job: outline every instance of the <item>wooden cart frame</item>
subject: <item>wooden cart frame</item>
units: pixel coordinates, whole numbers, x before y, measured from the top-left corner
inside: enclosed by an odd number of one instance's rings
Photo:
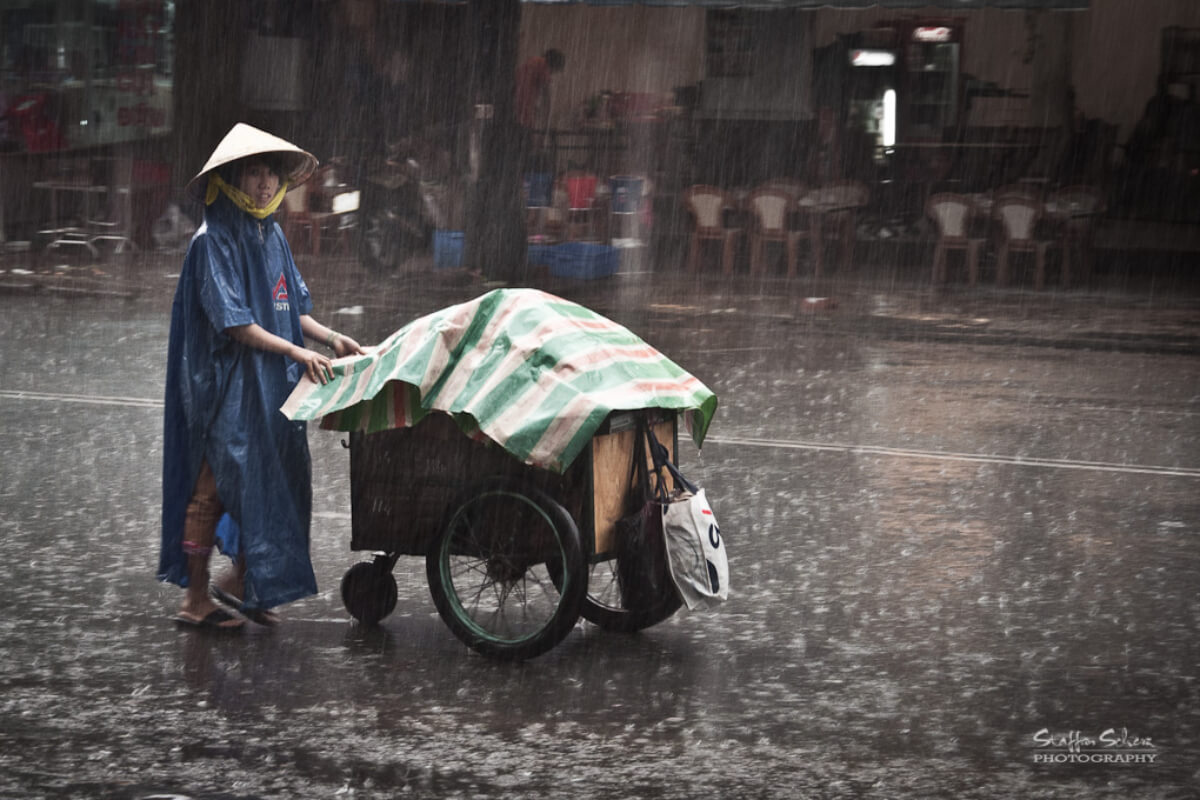
[[[484,655],[508,659],[530,658],[551,649],[569,633],[581,616],[605,629],[629,632],[651,626],[674,614],[681,602],[669,580],[631,590],[629,583],[646,573],[629,567],[641,555],[622,546],[617,522],[642,505],[631,470],[641,419],[674,456],[678,440],[677,415],[669,410],[647,409],[612,412],[568,469],[561,474],[523,464],[497,444],[465,436],[449,416],[435,412],[414,427],[350,436],[352,550],[374,552],[373,560],[357,564],[345,573],[341,588],[346,609],[363,624],[376,624],[394,610],[398,592],[392,572],[399,556],[424,556],[431,595],[443,620],[456,636]]]

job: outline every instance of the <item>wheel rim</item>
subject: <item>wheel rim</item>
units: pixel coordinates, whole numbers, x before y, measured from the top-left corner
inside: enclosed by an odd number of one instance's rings
[[[471,498],[456,511],[439,543],[438,565],[452,613],[476,638],[498,644],[513,644],[533,639],[551,624],[568,594],[569,586],[559,576],[565,573],[560,565],[571,562],[561,536],[549,514],[530,498],[518,492],[493,489]]]
[[[617,568],[618,561],[614,558],[610,558],[590,564],[588,571],[589,580],[587,594],[587,601],[600,608],[613,613],[619,613],[627,610],[623,604]]]

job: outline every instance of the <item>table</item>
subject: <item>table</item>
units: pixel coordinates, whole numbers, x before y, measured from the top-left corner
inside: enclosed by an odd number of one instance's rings
[[[1059,220],[1080,219],[1098,216],[1102,210],[1098,202],[1087,202],[1079,199],[1059,200],[1052,197],[1040,203],[1044,216]],[[981,214],[990,216],[994,206],[994,198],[991,193],[974,193],[967,195],[972,203]]]
[[[961,184],[964,189],[1003,185],[1017,181],[1024,174],[1028,159],[1037,149],[1038,145],[1026,142],[982,142],[919,142],[897,143],[890,149],[894,156],[895,175],[898,180],[919,187],[918,208],[923,210],[930,195],[938,191],[957,191],[938,188],[949,181]]]
[[[98,256],[98,252],[86,234],[86,221],[91,219],[92,199],[109,191],[109,186],[93,184],[89,181],[70,179],[54,179],[33,182],[33,188],[50,192],[50,227],[37,232],[41,235],[49,235],[55,237],[49,242],[48,247],[66,244],[85,246],[93,256]],[[60,192],[83,195],[83,215],[84,225],[62,227],[59,214],[58,197]]]
[[[798,200],[797,205],[809,218],[810,234],[815,276],[820,277],[823,269],[824,254],[823,250],[824,232],[830,220],[839,217],[842,230],[840,237],[841,247],[841,261],[840,268],[844,270],[849,267],[854,245],[857,210],[867,203],[864,198],[855,196],[848,186],[836,187],[822,187],[809,191]]]

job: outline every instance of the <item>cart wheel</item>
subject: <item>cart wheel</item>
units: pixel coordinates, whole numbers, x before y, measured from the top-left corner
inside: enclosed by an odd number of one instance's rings
[[[456,636],[478,652],[500,659],[525,659],[544,653],[566,637],[576,623],[586,590],[586,570],[578,530],[569,513],[544,493],[506,478],[484,481],[449,506],[448,520],[426,557],[427,575],[433,600],[444,621]]]
[[[344,604],[350,614],[363,625],[374,626],[393,611],[397,603],[398,591],[395,579],[392,573],[389,559],[385,557],[377,557],[374,561],[357,563],[345,573],[341,583],[341,593]]]
[[[622,592],[620,581],[620,560],[615,556],[589,565],[588,592],[580,611],[583,618],[606,630],[625,633],[632,633],[654,625],[672,616],[681,607],[681,599],[669,580],[650,597],[640,597],[647,592],[637,592],[638,598],[631,606],[630,592]]]

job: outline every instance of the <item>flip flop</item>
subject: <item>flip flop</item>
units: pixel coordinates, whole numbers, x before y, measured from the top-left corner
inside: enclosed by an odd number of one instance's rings
[[[241,600],[215,585],[210,585],[210,594],[215,600],[232,609],[252,622],[256,624],[269,627],[277,625],[280,621],[279,616],[268,610],[247,608]]]
[[[199,630],[209,630],[217,632],[230,632],[239,631],[243,626],[242,621],[222,609],[216,609],[201,619],[180,612],[172,618],[174,622],[182,626],[193,628]]]

